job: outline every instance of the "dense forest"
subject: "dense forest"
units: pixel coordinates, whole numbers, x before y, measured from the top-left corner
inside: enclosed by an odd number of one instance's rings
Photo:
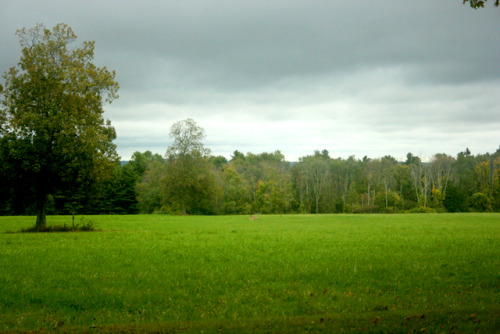
[[[405,161],[398,161],[389,155],[379,158],[333,158],[327,150],[317,151],[293,163],[287,162],[280,151],[258,154],[235,151],[229,161],[224,157],[211,155],[209,150],[203,146],[204,131],[191,119],[173,124],[170,134],[174,141],[164,156],[149,152],[135,152],[130,161],[123,163],[117,162],[92,185],[82,184],[66,190],[50,194],[46,210],[48,214],[126,214],[149,213],[184,214],[234,214],[339,213],[451,212],[484,212],[500,210],[500,147],[495,153],[473,155],[467,148],[455,157],[445,154],[436,154],[427,162],[423,162],[420,157],[408,153]],[[5,215],[36,214],[35,193],[29,185],[18,182],[18,186],[3,187],[0,192],[0,214]]]

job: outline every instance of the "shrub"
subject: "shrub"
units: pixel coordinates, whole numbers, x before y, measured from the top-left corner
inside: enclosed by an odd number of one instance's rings
[[[397,208],[393,207],[394,206],[389,206],[387,207],[382,207],[380,210],[381,213],[396,213],[398,212]]]
[[[490,200],[487,195],[484,194],[480,192],[478,192],[470,197],[469,200],[469,206],[473,211],[480,212],[488,212],[492,211],[491,201]]]
[[[375,198],[375,205],[379,206],[381,212],[386,212],[388,213],[395,212],[399,209],[403,207],[403,202],[400,197],[396,192],[390,191],[387,194],[387,209],[386,206],[386,196],[385,192],[381,191],[379,192],[378,192]]]
[[[371,213],[379,213],[379,206],[375,205],[369,205],[363,206],[357,205],[353,205],[352,208],[352,213],[360,213],[358,214],[366,213],[364,214]]]
[[[418,206],[418,202],[414,200],[404,200],[403,203],[403,208],[404,210],[408,210],[419,207]]]
[[[78,223],[75,227],[75,230],[80,231],[95,231],[97,230],[95,227],[93,222],[90,221],[86,223],[81,224],[83,225],[78,225]]]
[[[437,213],[436,209],[427,207],[420,206],[409,210],[408,213]]]

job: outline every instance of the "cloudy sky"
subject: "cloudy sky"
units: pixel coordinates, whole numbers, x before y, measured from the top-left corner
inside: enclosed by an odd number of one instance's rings
[[[133,152],[150,150],[163,155],[171,142],[168,133],[173,122],[192,117],[206,132],[205,144],[216,155],[230,156],[234,150],[257,153],[280,150],[290,162],[319,150],[327,149],[332,157],[367,156],[374,158],[389,154],[403,161],[408,151],[427,159],[435,153],[446,153],[454,156],[467,147],[475,154],[496,151],[500,144],[500,9],[488,3],[484,9],[474,10],[462,4],[462,0],[386,0],[382,1],[240,0],[159,1],[99,0],[72,1],[60,0],[0,0],[0,73],[16,64],[20,55],[20,47],[15,33],[16,29],[42,23],[51,28],[60,22],[69,24],[78,36],[76,45],[85,40],[95,40],[95,64],[116,70],[120,98],[104,108],[117,132],[118,153],[127,161]]]

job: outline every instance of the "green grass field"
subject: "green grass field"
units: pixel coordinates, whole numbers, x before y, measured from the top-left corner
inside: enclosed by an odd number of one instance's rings
[[[0,332],[34,331],[89,332],[300,332],[315,331],[338,332],[425,332],[439,333],[500,332],[500,214],[407,214],[403,215],[305,215],[259,216],[254,220],[248,216],[182,217],[159,215],[115,216],[86,216],[82,222],[92,221],[100,231],[72,233],[12,233],[34,224],[34,217],[0,217]],[[71,217],[48,217],[48,224],[71,224]]]

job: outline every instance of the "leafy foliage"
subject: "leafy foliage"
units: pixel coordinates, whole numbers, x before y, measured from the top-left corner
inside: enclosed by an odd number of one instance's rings
[[[454,184],[449,184],[443,203],[444,206],[448,212],[462,212],[467,211],[466,204],[466,198],[462,195]]]
[[[492,211],[491,203],[490,200],[487,195],[484,194],[480,192],[477,193],[470,197],[469,201],[469,205],[471,209],[477,212],[485,212]]]
[[[475,9],[482,8],[483,8],[485,4],[488,0],[463,0],[463,4],[469,3],[470,7]],[[495,0],[494,5],[495,7],[499,7],[500,3],[500,0]]]
[[[19,177],[32,188],[37,206],[37,228],[42,229],[46,226],[45,212],[48,195],[60,190],[83,188],[89,192],[93,183],[108,174],[118,157],[112,140],[117,136],[109,121],[103,118],[103,103],[110,102],[117,97],[118,83],[114,81],[115,73],[95,66],[92,62],[94,51],[94,42],[85,42],[78,48],[70,49],[69,45],[77,38],[70,27],[64,24],[58,24],[51,30],[46,29],[42,24],[30,29],[23,28],[17,31],[22,48],[22,55],[17,66],[11,68],[2,76],[5,80],[3,107],[0,113],[2,150],[5,154],[3,161],[9,170],[10,182],[15,182]]]
[[[420,206],[421,207],[416,207],[409,210],[409,213],[437,213],[436,209],[428,207],[424,207]]]
[[[204,129],[198,126],[193,119],[188,118],[188,119],[174,123],[170,130],[170,137],[174,140],[172,144],[168,149],[166,155],[167,159],[173,159],[180,157],[196,154],[207,158],[211,151],[204,147],[203,140],[206,135]]]
[[[161,179],[162,195],[162,210],[170,213],[191,214],[212,214],[216,213],[216,201],[220,193],[214,169],[210,163],[209,158],[210,150],[204,147],[203,142],[205,135],[204,130],[196,124],[195,120],[187,119],[186,120],[174,123],[171,128],[170,135],[173,139],[173,143],[168,149],[166,154],[165,173]]]
[[[197,154],[191,154],[180,156],[175,159],[169,159],[166,163],[165,170],[165,174],[161,180],[163,189],[162,204],[170,213],[189,214],[211,214],[215,213],[215,201],[219,190],[216,181],[215,174],[207,159]]]
[[[148,166],[143,177],[136,185],[136,191],[140,213],[152,213],[161,211],[162,201],[162,187],[161,182],[162,178],[165,173],[165,168],[164,164],[158,161],[153,161]]]

